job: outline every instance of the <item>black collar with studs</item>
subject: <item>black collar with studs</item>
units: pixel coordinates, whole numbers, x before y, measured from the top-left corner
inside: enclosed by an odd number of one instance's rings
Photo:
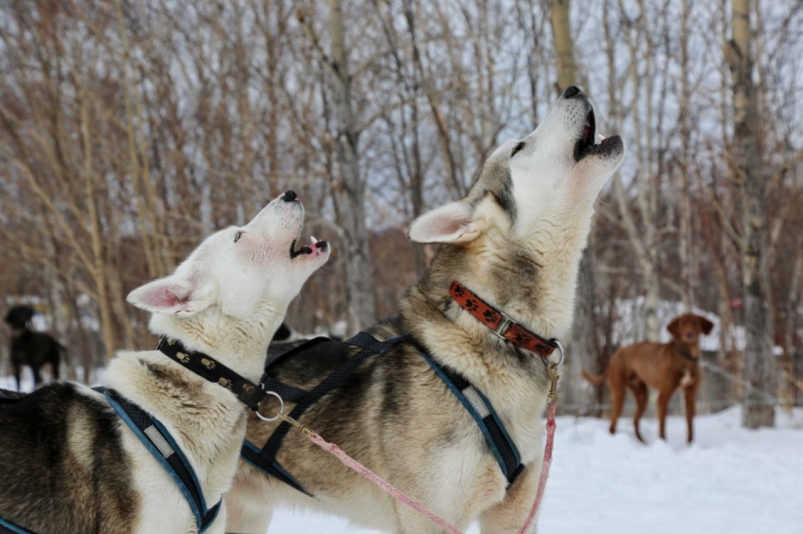
[[[213,358],[201,352],[189,350],[178,340],[163,335],[157,346],[158,350],[173,360],[206,380],[217,384],[232,391],[238,399],[251,409],[257,411],[261,402],[267,395],[260,386],[256,385]]]

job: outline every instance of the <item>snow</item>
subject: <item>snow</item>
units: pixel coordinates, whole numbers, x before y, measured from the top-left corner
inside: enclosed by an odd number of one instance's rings
[[[690,447],[685,444],[685,420],[681,417],[669,417],[667,423],[668,443],[657,440],[657,420],[641,419],[642,434],[650,443],[644,446],[634,439],[630,418],[620,418],[618,434],[609,436],[607,420],[589,418],[559,417],[552,470],[538,523],[540,533],[582,534],[720,534],[803,534],[803,507],[799,504],[803,489],[803,407],[790,412],[777,409],[776,428],[751,431],[740,427],[741,410],[738,406],[712,415],[700,415],[695,418],[695,441]],[[322,514],[281,509],[275,515],[268,534],[378,534],[370,530],[355,528],[343,519]],[[13,378],[0,376],[0,388],[14,389]],[[30,391],[32,385],[28,376],[22,389]],[[476,525],[465,534],[480,534]]]
[[[685,419],[670,416],[667,427],[668,443],[657,440],[657,421],[642,418],[642,433],[650,443],[645,446],[634,440],[630,419],[620,419],[618,435],[609,436],[606,421],[588,418],[559,417],[552,471],[539,521],[539,532],[566,534],[580,533],[611,534],[645,533],[656,534],[718,534],[751,533],[803,534],[803,508],[799,502],[803,489],[803,408],[791,413],[777,410],[777,428],[749,431],[740,427],[741,408],[734,407],[718,414],[695,417],[696,442],[690,446],[685,445]],[[376,531],[354,528],[344,520],[323,515],[281,510],[275,514],[269,534],[372,534]],[[467,533],[480,534],[476,525]]]

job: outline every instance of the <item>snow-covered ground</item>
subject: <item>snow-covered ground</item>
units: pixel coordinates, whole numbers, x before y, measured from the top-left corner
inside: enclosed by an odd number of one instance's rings
[[[803,408],[793,412],[777,411],[777,428],[750,432],[740,427],[741,408],[735,407],[717,414],[697,416],[695,420],[696,442],[690,447],[685,445],[685,420],[679,416],[668,418],[668,443],[657,440],[657,422],[652,419],[642,419],[642,433],[650,443],[645,446],[635,440],[630,419],[620,418],[618,435],[609,436],[606,420],[566,417],[558,418],[553,467],[538,523],[541,534],[678,534],[803,534]],[[267,534],[375,534],[375,531],[355,528],[342,519],[319,514],[279,510]],[[0,388],[14,389],[11,377],[0,377]],[[29,391],[31,387],[29,375],[22,388]],[[473,527],[466,534],[479,534],[479,528]]]
[[[598,534],[719,534],[803,534],[803,409],[790,414],[778,410],[778,429],[749,431],[740,428],[740,409],[736,407],[715,415],[698,416],[695,420],[696,442],[688,448],[685,443],[685,422],[680,416],[668,419],[668,443],[657,440],[657,423],[653,420],[642,420],[642,433],[651,443],[645,447],[634,439],[629,419],[620,419],[620,434],[609,436],[605,420],[559,417],[552,471],[539,520],[539,532],[549,534],[593,533]],[[276,514],[268,534],[371,534],[375,531],[354,528],[344,521],[324,515],[304,514],[287,510]],[[473,527],[468,533],[478,534],[480,529]]]

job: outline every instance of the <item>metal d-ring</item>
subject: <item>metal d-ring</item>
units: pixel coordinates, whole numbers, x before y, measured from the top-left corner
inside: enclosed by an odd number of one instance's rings
[[[272,417],[266,417],[261,414],[257,409],[255,413],[259,419],[266,422],[272,422],[280,418],[284,413],[284,403],[282,397],[276,392],[262,389],[268,395],[277,398],[280,403],[280,407],[278,412],[276,416]]]
[[[562,345],[558,340],[554,340],[555,343],[560,353],[560,358],[556,364],[556,366],[560,366],[564,359],[565,355],[565,351]]]

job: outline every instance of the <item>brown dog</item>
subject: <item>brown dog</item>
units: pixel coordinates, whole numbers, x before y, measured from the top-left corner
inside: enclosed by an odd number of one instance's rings
[[[639,430],[639,421],[645,410],[649,396],[647,386],[657,389],[659,393],[657,402],[660,438],[665,439],[665,421],[668,402],[679,387],[684,390],[689,444],[693,438],[692,420],[695,412],[695,398],[701,379],[698,363],[700,357],[699,336],[709,334],[714,326],[707,318],[687,313],[672,320],[667,329],[673,336],[673,341],[663,344],[645,342],[620,348],[613,356],[607,369],[602,375],[594,376],[582,371],[584,378],[597,386],[607,379],[611,390],[612,406],[610,432],[615,433],[618,418],[621,413],[625,398],[625,391],[628,387],[635,396],[637,404],[634,420],[635,435],[640,441],[644,442]]]

